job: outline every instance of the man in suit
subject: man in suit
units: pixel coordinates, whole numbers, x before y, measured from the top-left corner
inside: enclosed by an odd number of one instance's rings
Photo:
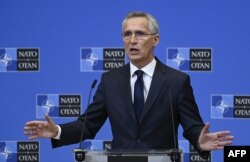
[[[146,13],[140,12],[132,12],[127,15],[122,24],[122,33],[125,50],[127,55],[130,60],[130,63],[116,70],[113,70],[103,74],[92,103],[87,110],[86,124],[83,133],[84,139],[92,139],[94,137],[109,116],[113,136],[112,145],[113,149],[170,149],[177,148],[178,126],[182,125],[184,132],[183,134],[200,153],[205,158],[211,150],[222,149],[226,145],[231,144],[233,139],[229,131],[224,131],[212,133],[209,132],[209,124],[204,124],[200,116],[194,97],[192,88],[190,84],[190,79],[188,75],[179,71],[173,69],[161,63],[154,55],[154,48],[159,44],[159,37],[158,24],[154,17]],[[24,128],[25,134],[30,135],[29,139],[42,138],[52,138],[52,147],[57,147],[74,143],[78,143],[81,138],[85,114],[84,114],[75,121],[66,124],[56,125],[52,119],[46,114],[46,121],[33,121],[27,122]]]

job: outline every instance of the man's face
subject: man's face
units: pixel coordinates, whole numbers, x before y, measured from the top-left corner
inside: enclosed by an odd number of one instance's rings
[[[132,17],[134,18],[129,18],[124,25],[123,32],[123,39],[125,50],[131,62],[138,67],[141,68],[147,64],[151,62],[154,56],[154,48],[159,42],[159,36],[158,34],[152,35],[146,35],[148,34],[152,34],[149,28],[148,21],[146,18],[142,17]]]

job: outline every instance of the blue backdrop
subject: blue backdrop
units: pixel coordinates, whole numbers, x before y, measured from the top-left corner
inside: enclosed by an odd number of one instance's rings
[[[84,47],[92,48],[96,47],[105,48],[114,47],[123,47],[121,36],[121,21],[128,12],[137,10],[149,12],[157,18],[160,26],[160,43],[155,52],[158,58],[163,62],[167,63],[167,48],[212,48],[212,70],[208,72],[197,72],[185,71],[190,75],[197,103],[204,121],[211,123],[211,131],[230,130],[235,137],[234,145],[250,145],[249,135],[249,116],[245,118],[213,118],[211,101],[213,95],[223,95],[227,96],[242,95],[249,96],[250,86],[249,82],[250,38],[250,0],[229,0],[225,1],[211,0],[169,0],[155,1],[131,0],[123,1],[107,0],[103,1],[93,0],[77,0],[73,1],[61,0],[48,1],[40,0],[0,0],[0,49],[39,48],[39,71],[30,72],[0,71],[0,141],[26,141],[27,137],[22,133],[25,122],[32,120],[39,120],[36,115],[36,100],[37,94],[82,94],[82,111],[84,111],[87,103],[88,92],[93,79],[100,79],[102,72],[80,72],[80,49]],[[49,140],[40,139],[40,161],[44,162],[53,161],[73,161],[72,149],[79,145],[73,145],[52,150]],[[99,132],[95,139],[113,139],[108,122]],[[218,162],[223,161],[223,151],[213,151],[211,161]],[[71,116],[70,118],[55,118],[56,123],[62,123],[74,120]],[[0,60],[3,67],[5,56],[1,55]],[[178,139],[183,140],[181,132]]]

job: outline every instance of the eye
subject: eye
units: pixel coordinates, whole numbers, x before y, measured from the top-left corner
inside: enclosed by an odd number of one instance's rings
[[[123,32],[123,37],[129,37],[133,34],[130,32],[125,32],[124,34]]]
[[[140,37],[144,37],[146,34],[144,32],[140,31],[136,31],[135,34],[136,36]]]

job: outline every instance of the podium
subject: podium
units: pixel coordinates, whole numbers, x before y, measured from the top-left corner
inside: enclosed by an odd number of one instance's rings
[[[80,149],[74,149],[74,153],[75,159],[78,162],[184,162],[184,155],[182,150],[178,149],[167,149],[169,150],[162,149],[158,150],[154,149],[144,150],[133,149],[135,150],[121,149],[112,149],[110,146],[110,142],[99,140],[93,140],[89,141],[84,141],[84,149],[78,148]]]
[[[132,150],[115,150],[110,151],[104,150],[85,150],[85,158],[84,162],[184,162],[183,153],[181,150]],[[178,161],[173,160],[172,156],[176,156],[177,153],[179,157]],[[175,155],[172,154],[174,153]]]

